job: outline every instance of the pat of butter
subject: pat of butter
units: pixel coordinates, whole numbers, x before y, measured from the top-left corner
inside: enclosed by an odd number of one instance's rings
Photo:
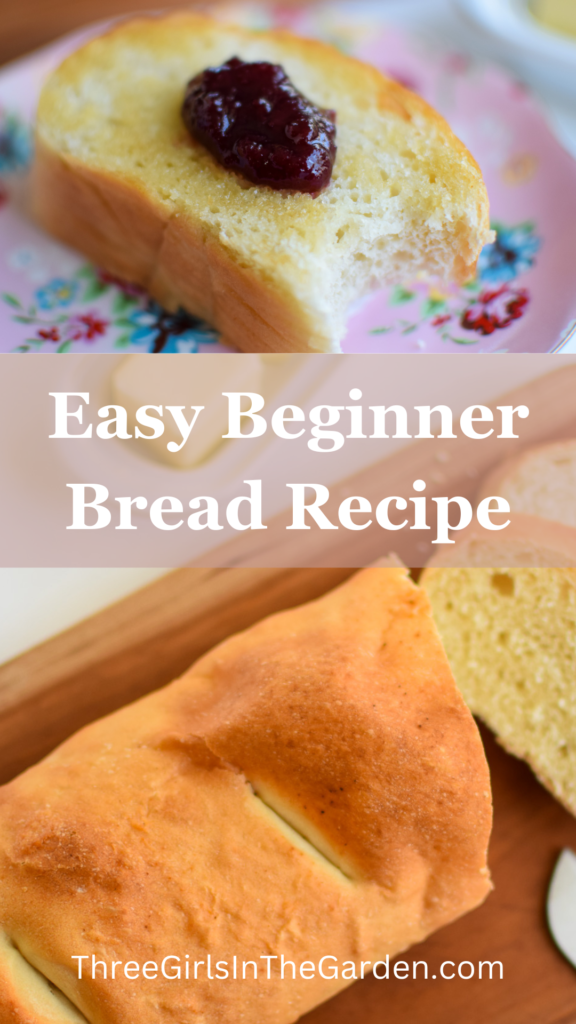
[[[547,917],[549,928],[556,944],[567,959],[576,967],[576,855],[569,849],[564,849],[557,862],[552,876],[547,899]]]
[[[576,37],[576,0],[532,0],[530,7],[535,18],[549,28]]]
[[[242,354],[211,355],[205,358],[187,355],[165,355],[156,356],[137,354],[125,358],[113,374],[111,383],[114,403],[123,406],[127,410],[129,429],[133,434],[136,426],[136,411],[143,406],[163,406],[163,436],[139,442],[155,459],[181,469],[192,467],[213,454],[228,429],[228,403],[221,395],[225,392],[260,391],[263,366],[258,355]],[[167,446],[171,441],[179,445],[183,442],[173,417],[164,409],[166,405],[184,407],[183,411],[189,423],[194,415],[190,406],[204,406],[185,444],[177,451],[170,451]],[[150,433],[149,429],[142,428],[144,434]]]

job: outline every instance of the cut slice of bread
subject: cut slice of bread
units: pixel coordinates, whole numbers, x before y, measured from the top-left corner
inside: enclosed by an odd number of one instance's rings
[[[189,12],[159,17],[142,17],[122,24],[78,50],[50,77],[41,94],[37,124],[37,152],[33,180],[33,207],[42,225],[110,272],[144,286],[167,308],[182,306],[216,326],[226,343],[248,351],[338,351],[350,304],[380,283],[422,275],[463,282],[473,275],[479,251],[490,238],[486,189],[477,164],[443,119],[420,98],[364,64],[324,44],[279,31],[256,33]],[[247,61],[264,60],[282,65],[298,89],[320,106],[337,110],[337,158],[330,186],[318,196],[255,186],[220,165],[183,127],[180,111],[187,81],[203,69],[236,55]]]
[[[483,483],[478,499],[497,494],[508,500],[512,511],[541,517],[576,528],[576,439],[532,448],[517,458],[505,462],[490,474]]]
[[[454,545],[438,552],[428,564],[429,567],[492,567],[496,566],[517,567],[576,567],[576,529],[568,526],[539,517],[513,513],[510,524],[502,532],[490,533],[476,523],[463,530]]]
[[[437,624],[457,682],[470,709],[494,731],[505,749],[527,761],[544,785],[575,815],[576,805],[576,568],[475,568],[427,568],[421,581],[429,596]]]

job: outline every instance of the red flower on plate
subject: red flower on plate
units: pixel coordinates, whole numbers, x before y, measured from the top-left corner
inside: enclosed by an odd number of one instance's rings
[[[529,292],[525,289],[512,289],[503,284],[498,290],[485,290],[465,309],[461,316],[461,324],[463,328],[475,331],[485,336],[493,334],[495,330],[504,328],[523,316],[529,301]]]
[[[446,323],[451,319],[451,314],[442,314],[436,316],[432,319],[431,324],[433,327],[437,327],[442,326]]]
[[[92,341],[97,337],[105,334],[109,325],[108,321],[100,317],[95,313],[88,313],[77,315],[70,318],[66,326],[66,335],[69,340],[76,341]]]
[[[46,341],[56,342],[60,341],[60,333],[58,327],[50,327],[48,328],[40,328],[37,333],[40,338]]]

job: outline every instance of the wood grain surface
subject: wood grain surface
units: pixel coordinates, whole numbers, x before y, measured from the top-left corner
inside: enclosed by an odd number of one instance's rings
[[[494,801],[494,828],[490,846],[489,861],[495,888],[483,906],[432,936],[397,959],[410,963],[422,960],[429,964],[429,979],[377,981],[371,976],[303,1018],[301,1024],[574,1024],[576,1020],[576,973],[554,946],[545,923],[546,890],[556,858],[564,845],[576,849],[576,821],[540,786],[526,765],[504,752],[485,729],[481,729],[491,770]],[[445,961],[472,962],[501,960],[504,972],[503,980],[440,980],[439,966]],[[454,967],[445,967],[445,974],[454,971]]]
[[[495,822],[489,857],[495,888],[484,905],[400,957],[408,962],[427,961],[429,980],[381,980],[366,978],[304,1018],[305,1024],[576,1024],[576,974],[554,946],[546,929],[544,911],[547,886],[555,859],[564,846],[576,847],[576,822],[537,782],[526,766],[500,749],[486,730],[482,730],[491,770],[495,808]],[[351,570],[189,569],[173,573],[0,668],[0,776],[4,781],[38,758],[81,725],[165,683],[216,642],[272,612],[318,596],[344,579]],[[504,979],[440,980],[439,967],[443,961],[498,961],[503,963]]]
[[[0,667],[0,784],[34,763],[80,727],[170,682],[206,651],[232,633],[241,630],[269,614],[314,598],[330,589],[351,574],[351,570],[321,570],[312,575],[306,570],[243,569],[231,571],[214,569],[179,569]]]
[[[48,43],[69,32],[94,22],[128,13],[148,10],[171,9],[182,7],[209,8],[209,0],[132,0],[16,0],[0,0],[0,65]],[[307,0],[283,0],[283,6],[296,6],[305,4]]]

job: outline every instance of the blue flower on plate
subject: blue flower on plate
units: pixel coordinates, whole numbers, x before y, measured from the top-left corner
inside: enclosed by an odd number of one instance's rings
[[[0,111],[0,174],[7,175],[26,167],[30,161],[32,153],[31,133],[28,125],[14,114]]]
[[[156,301],[150,300],[146,307],[133,310],[128,319],[131,325],[130,340],[131,345],[144,348],[153,353],[190,353],[197,352],[199,344],[208,344],[217,342],[218,338],[215,332],[201,320],[181,309],[174,313],[166,312]]]
[[[519,225],[509,227],[500,224],[493,225],[497,234],[496,241],[483,249],[478,260],[478,278],[485,284],[502,284],[510,281],[533,266],[542,241],[535,233],[533,223],[524,223]]]
[[[35,292],[35,298],[38,305],[41,309],[51,309],[68,306],[73,302],[77,295],[79,286],[77,281],[73,279],[58,278],[54,278]]]

